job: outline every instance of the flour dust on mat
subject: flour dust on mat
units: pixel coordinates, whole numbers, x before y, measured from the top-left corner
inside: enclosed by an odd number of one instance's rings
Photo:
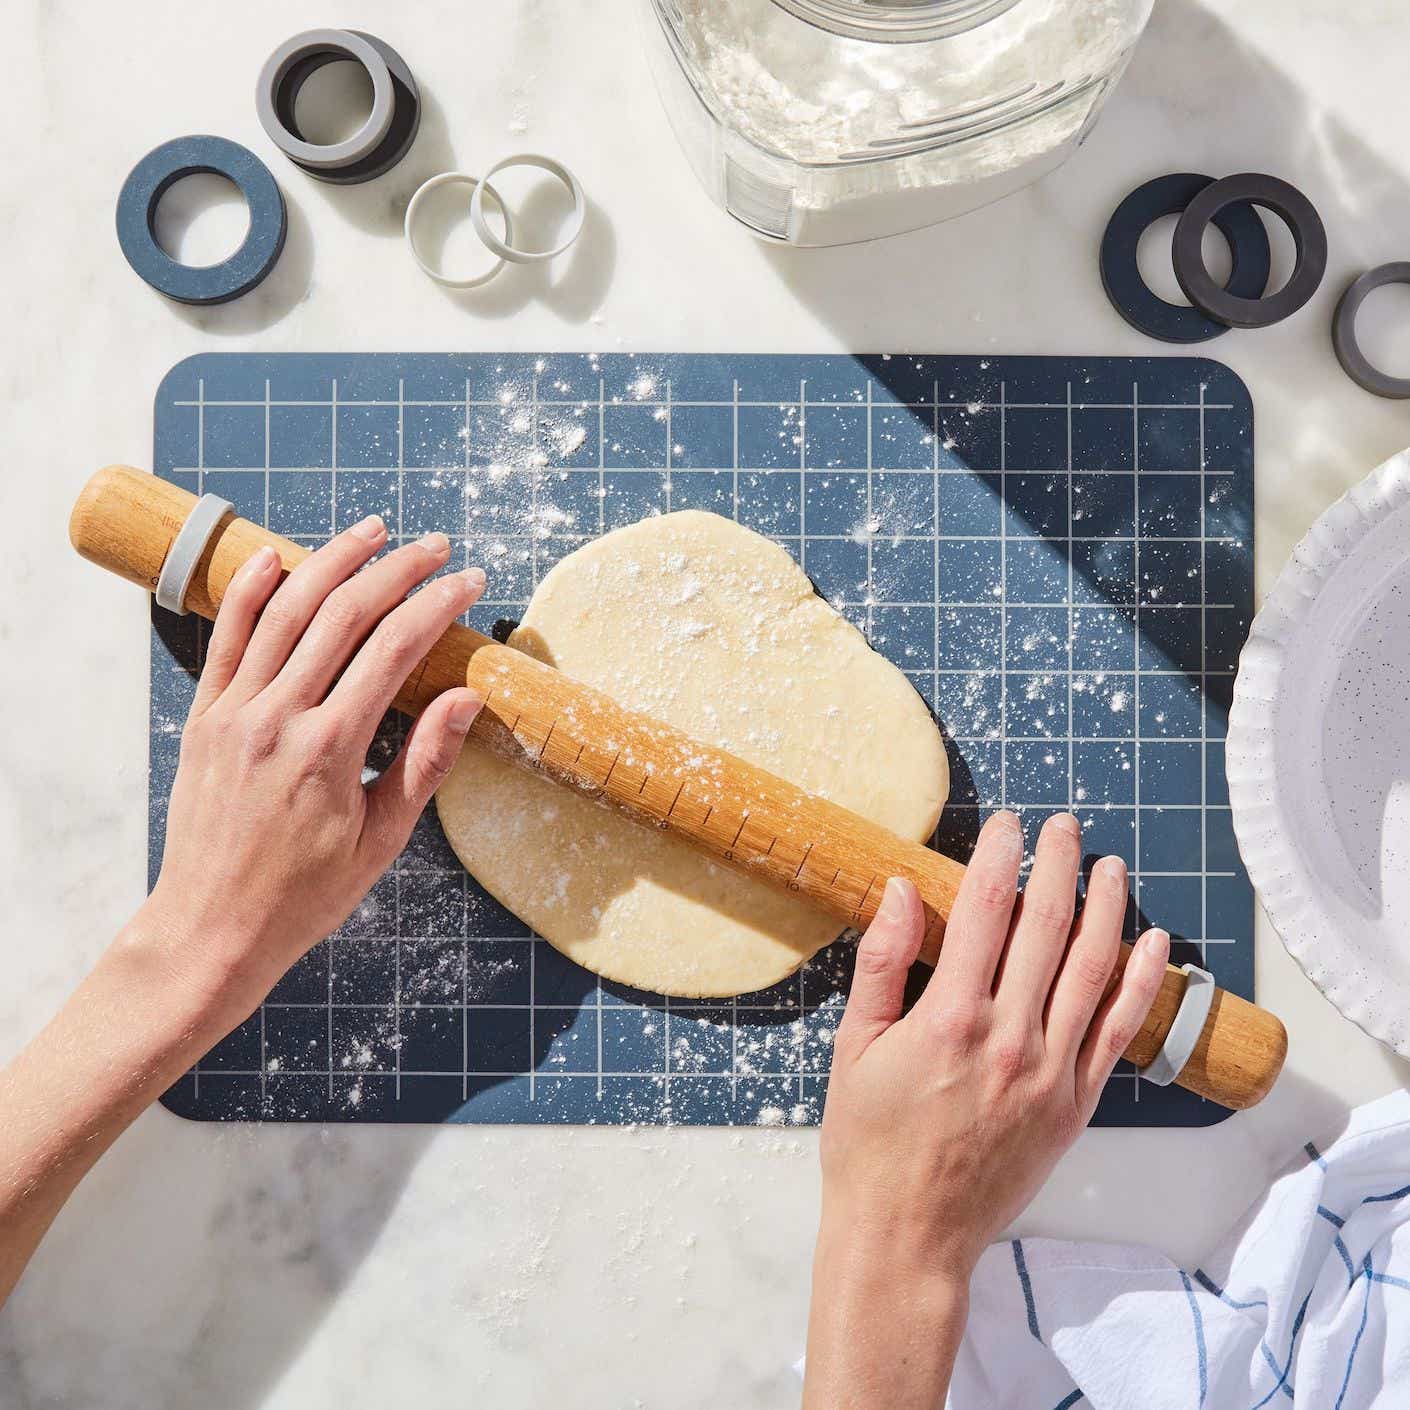
[[[949,791],[943,740],[927,708],[901,671],[871,649],[862,635],[814,591],[809,579],[784,549],[731,520],[689,510],[648,519],[607,534],[561,560],[540,583],[510,644],[641,711],[916,841],[930,837]],[[683,997],[730,996],[766,988],[789,975],[839,933],[839,922],[810,904],[714,862],[672,835],[645,828],[582,796],[474,748],[467,748],[437,797],[442,827],[463,864],[487,890],[569,958],[606,978],[638,988]]]

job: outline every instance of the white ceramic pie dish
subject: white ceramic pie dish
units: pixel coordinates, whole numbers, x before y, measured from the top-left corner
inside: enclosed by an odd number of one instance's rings
[[[1390,459],[1325,512],[1296,548],[1255,621],[1239,661],[1227,745],[1227,768],[1234,828],[1242,856],[1262,903],[1290,953],[1338,1011],[1376,1038],[1410,1058],[1410,450]]]

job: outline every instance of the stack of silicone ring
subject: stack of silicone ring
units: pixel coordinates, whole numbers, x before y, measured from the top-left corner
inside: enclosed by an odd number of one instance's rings
[[[1262,173],[1242,173],[1219,180],[1195,173],[1174,173],[1146,183],[1131,193],[1115,210],[1103,236],[1100,259],[1103,284],[1114,306],[1134,328],[1168,342],[1193,343],[1219,336],[1231,327],[1266,327],[1281,321],[1302,307],[1313,296],[1325,272],[1328,248],[1323,222],[1309,200],[1289,183]],[[1171,252],[1176,277],[1191,306],[1184,307],[1162,300],[1145,285],[1136,262],[1140,236],[1156,219],[1178,213]],[[1287,283],[1273,294],[1264,294],[1272,268],[1268,237],[1254,206],[1262,206],[1280,216],[1291,231],[1296,252],[1295,268]],[[1203,230],[1212,221],[1226,238],[1233,258],[1227,284],[1219,285],[1205,266],[1202,250]]]
[[[586,197],[580,182],[566,166],[547,156],[524,152],[497,161],[482,178],[463,172],[445,172],[431,178],[414,193],[405,214],[404,231],[414,260],[428,277],[447,288],[466,289],[485,284],[501,272],[507,263],[532,264],[548,262],[564,253],[580,236],[586,217]],[[555,245],[541,251],[515,246],[512,220],[507,206],[490,182],[491,177],[511,167],[532,167],[545,171],[566,186],[572,200],[572,212]],[[467,275],[451,275],[432,263],[418,242],[417,230],[427,196],[446,185],[461,185],[470,190],[469,213],[473,229],[496,260],[485,271]],[[498,212],[504,229],[501,236],[492,229],[484,207],[487,198]]]
[[[335,184],[357,184],[379,177],[403,158],[419,130],[421,110],[419,89],[408,67],[394,49],[376,37],[359,31],[324,28],[300,33],[280,45],[266,61],[256,87],[256,108],[261,123],[272,142],[296,165],[312,178]],[[334,62],[354,62],[363,68],[372,84],[372,108],[363,124],[351,137],[330,145],[306,141],[296,122],[295,107],[301,87],[314,72]]]

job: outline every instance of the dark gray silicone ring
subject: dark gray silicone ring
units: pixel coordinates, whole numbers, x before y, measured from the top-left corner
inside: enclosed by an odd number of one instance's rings
[[[1176,276],[1189,301],[1208,316],[1226,325],[1245,328],[1268,326],[1285,319],[1304,305],[1314,294],[1325,272],[1328,250],[1325,229],[1315,208],[1305,195],[1285,181],[1263,173],[1240,173],[1212,183],[1193,198],[1176,224],[1172,253]],[[1217,212],[1238,201],[1269,208],[1288,224],[1296,250],[1296,267],[1286,284],[1274,294],[1252,299],[1232,295],[1216,283],[1204,265],[1201,247],[1204,227]]]
[[[1394,377],[1373,366],[1363,353],[1356,336],[1356,318],[1361,305],[1369,294],[1385,285],[1399,283],[1410,284],[1410,262],[1392,262],[1374,268],[1362,274],[1349,285],[1338,304],[1332,323],[1332,339],[1335,353],[1345,373],[1362,388],[1378,396],[1393,399],[1410,399],[1410,378]]]
[[[256,87],[257,114],[268,136],[295,164],[315,179],[336,184],[354,184],[373,179],[395,165],[408,151],[420,127],[420,92],[407,65],[396,51],[372,35],[353,30],[319,29],[296,35],[277,48],[264,65]],[[373,107],[361,129],[345,141],[333,144],[309,143],[298,130],[294,108],[303,82],[324,65],[341,61],[356,62],[366,71],[373,85]]]

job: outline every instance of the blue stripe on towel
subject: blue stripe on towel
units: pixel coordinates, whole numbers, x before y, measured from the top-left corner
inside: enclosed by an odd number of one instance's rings
[[[1304,1149],[1310,1160],[1325,1169],[1325,1162],[1314,1144],[1310,1141],[1305,1144]]]
[[[1368,1321],[1369,1303],[1373,1278],[1370,1253],[1365,1258],[1362,1266],[1366,1279],[1366,1288],[1360,1322],[1348,1356],[1343,1381],[1333,1410],[1341,1410],[1351,1377],[1354,1361]]]
[[[1310,1289],[1297,1312],[1292,1328],[1286,1365],[1279,1371],[1274,1363],[1273,1369],[1277,1372],[1278,1379],[1276,1383],[1262,1399],[1255,1403],[1251,1410],[1258,1410],[1265,1405],[1281,1390],[1285,1391],[1287,1381],[1291,1368],[1297,1339],[1302,1327],[1311,1294]]]
[[[1192,1317],[1198,1361],[1199,1387],[1199,1406],[1203,1406],[1207,1397],[1208,1385],[1208,1361],[1202,1316],[1190,1278],[1182,1270],[1180,1276],[1190,1308]]]
[[[1321,1205],[1317,1206],[1317,1214],[1332,1224],[1339,1229],[1343,1227],[1345,1222],[1343,1218]]]
[[[1072,1392],[1055,1406],[1053,1410],[1068,1410],[1082,1399],[1084,1393],[1079,1389]]]
[[[1398,1189],[1385,1194],[1364,1197],[1361,1204],[1396,1201],[1410,1193],[1410,1185],[1405,1185]]]
[[[1020,1239],[1011,1240],[1016,1270],[1025,1302],[1028,1326],[1032,1336],[1042,1344],[1042,1339],[1037,1318],[1035,1299]]]
[[[1391,1275],[1372,1272],[1371,1277],[1374,1282],[1403,1289],[1410,1290],[1410,1281]]]
[[[1348,1272],[1349,1286],[1353,1285],[1358,1275],[1342,1237],[1338,1235],[1334,1240],[1334,1246],[1341,1257]]]
[[[1196,1269],[1193,1274],[1194,1279],[1207,1291],[1231,1307],[1237,1310],[1247,1310],[1269,1306],[1265,1298],[1252,1301],[1241,1301],[1231,1296],[1217,1284],[1202,1270]]]

